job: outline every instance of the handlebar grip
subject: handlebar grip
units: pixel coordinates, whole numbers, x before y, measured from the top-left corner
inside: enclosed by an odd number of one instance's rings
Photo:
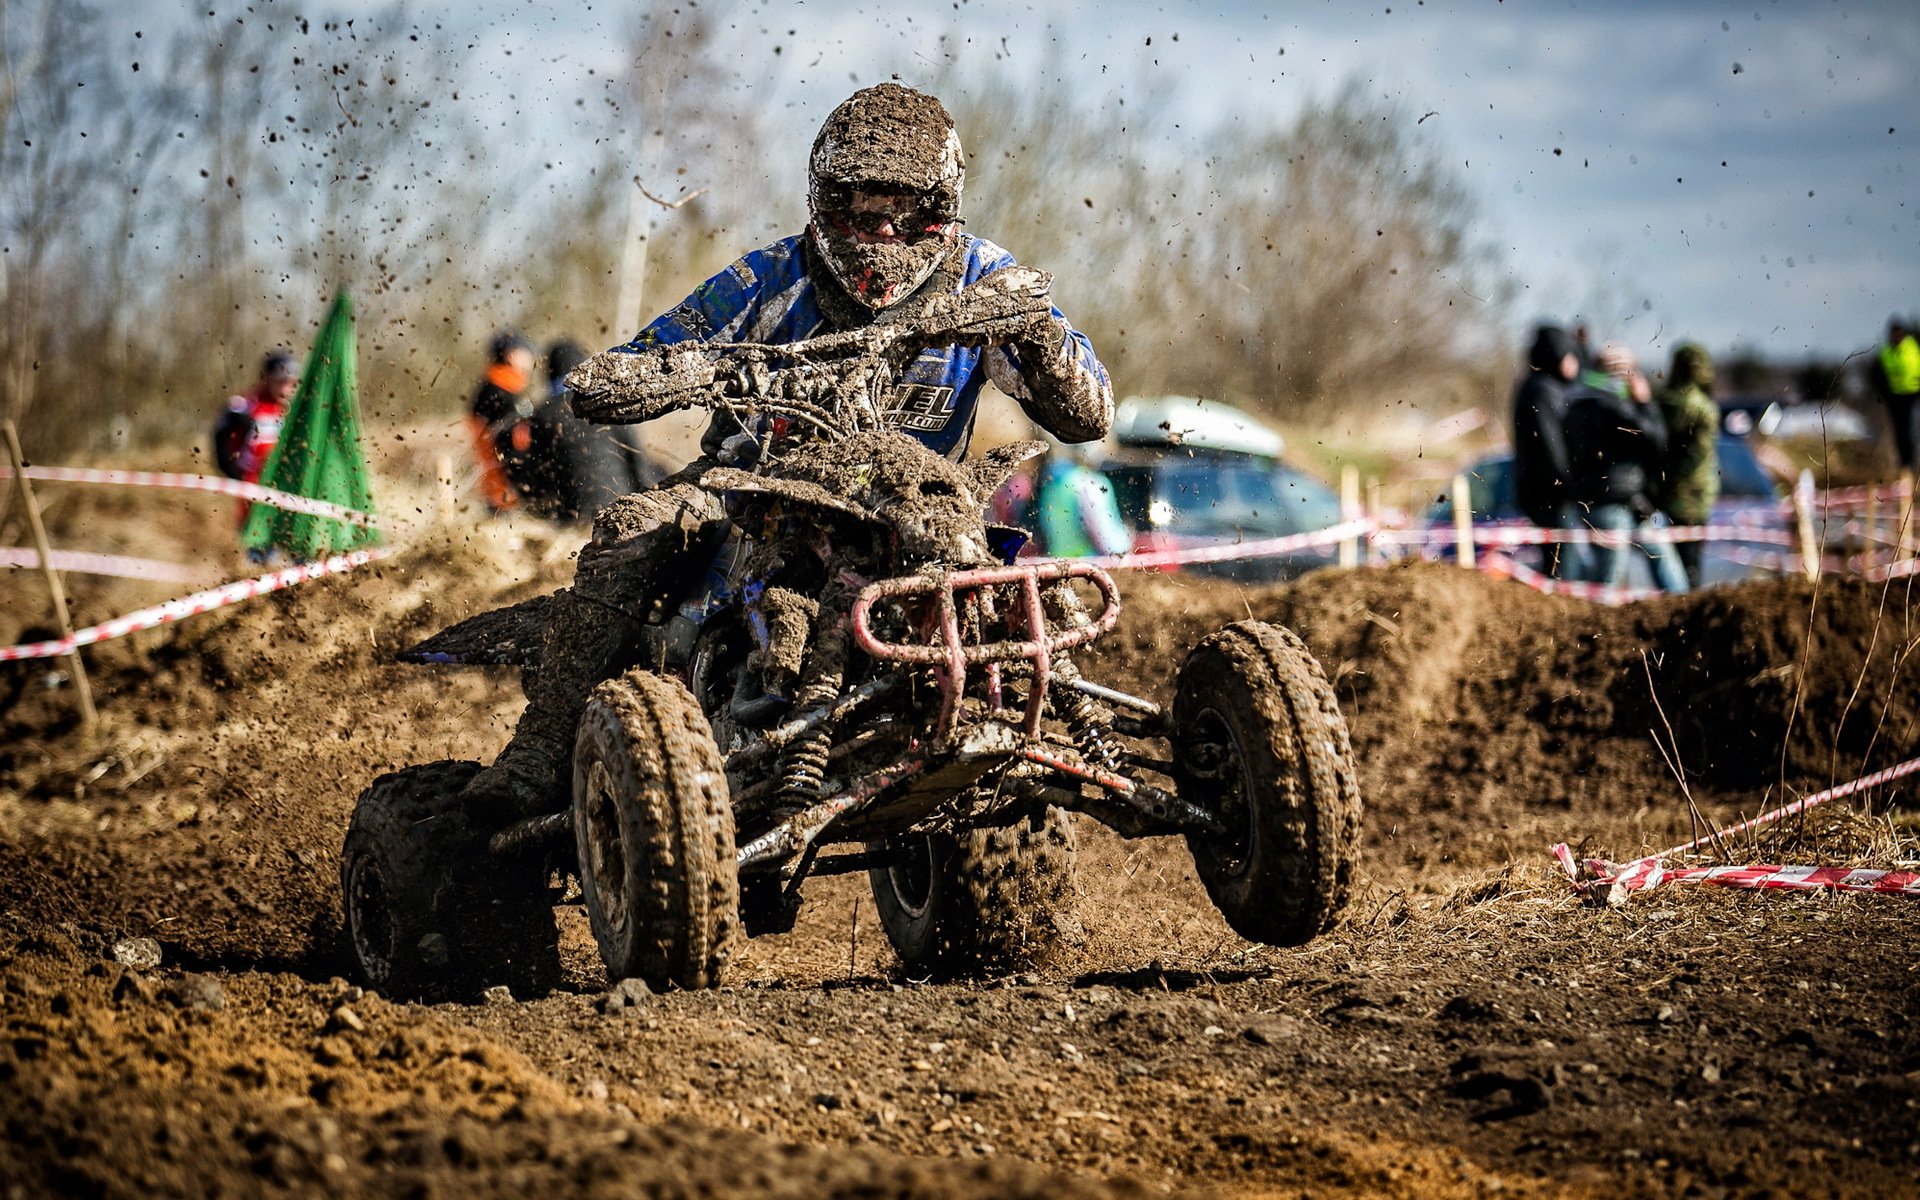
[[[610,350],[593,356],[566,376],[565,383],[572,393],[571,406],[576,414],[589,421],[606,424],[645,422],[694,405],[713,390],[718,373],[713,360],[703,349],[673,346],[637,352]]]

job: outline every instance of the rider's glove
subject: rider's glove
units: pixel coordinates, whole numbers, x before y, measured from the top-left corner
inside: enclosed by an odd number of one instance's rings
[[[917,322],[932,331],[972,332],[992,337],[996,341],[1047,341],[1052,326],[1050,292],[1052,275],[1026,266],[1011,265],[985,275],[959,293],[945,294],[933,297]]]

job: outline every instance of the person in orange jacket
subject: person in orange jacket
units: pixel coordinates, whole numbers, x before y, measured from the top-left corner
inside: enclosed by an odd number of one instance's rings
[[[481,473],[480,491],[491,512],[500,513],[521,504],[505,465],[511,457],[528,451],[532,438],[529,422],[535,404],[530,389],[534,356],[531,345],[516,333],[503,332],[495,334],[489,346],[489,363],[470,405],[469,424]]]

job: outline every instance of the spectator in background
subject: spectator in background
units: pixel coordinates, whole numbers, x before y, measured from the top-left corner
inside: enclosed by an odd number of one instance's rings
[[[1871,368],[1874,386],[1887,410],[1893,433],[1895,450],[1902,470],[1912,473],[1916,468],[1916,443],[1920,441],[1920,341],[1916,341],[1913,329],[1899,317],[1889,319],[1887,340],[1880,348]]]
[[[230,397],[213,430],[212,441],[216,462],[223,475],[248,483],[258,483],[264,467],[276,445],[299,380],[299,364],[292,354],[281,349],[265,354],[258,379],[249,391]],[[236,524],[244,527],[251,508],[250,500],[237,501]],[[249,558],[264,560],[257,552],[249,552]]]
[[[493,514],[516,507],[521,501],[509,478],[505,464],[509,457],[524,456],[531,447],[532,433],[528,421],[534,409],[529,390],[534,362],[532,347],[516,333],[503,331],[495,335],[489,344],[489,361],[470,406],[470,426],[478,464],[482,497]]]
[[[1126,553],[1132,546],[1132,533],[1120,512],[1110,481],[1088,461],[1092,443],[1071,444],[1048,438],[1053,450],[1038,474],[1036,486],[1036,512],[1042,552],[1053,557],[1083,557]]]
[[[1711,394],[1714,378],[1712,362],[1705,349],[1690,342],[1675,347],[1665,387],[1656,400],[1668,437],[1652,496],[1658,509],[1677,526],[1699,526],[1708,524],[1720,487],[1717,453],[1720,411]],[[1703,541],[1689,540],[1676,543],[1675,547],[1690,584],[1698,587],[1702,582]]]
[[[1516,387],[1513,402],[1513,480],[1516,504],[1531,522],[1542,529],[1569,529],[1581,527],[1580,514],[1569,493],[1570,463],[1564,427],[1569,389],[1580,370],[1574,339],[1561,327],[1544,324],[1538,327],[1528,358],[1528,372]],[[1545,555],[1548,573],[1557,578],[1579,578],[1587,574],[1587,547],[1574,544],[1549,544]]]
[[[1589,327],[1584,323],[1577,323],[1573,330],[1573,338],[1574,350],[1581,373],[1600,369],[1597,359],[1591,345]]]
[[[651,487],[660,477],[640,449],[638,428],[594,425],[572,412],[564,377],[589,357],[581,345],[563,338],[549,346],[546,359],[547,387],[525,422],[528,432],[524,449],[511,449],[502,457],[510,482],[531,511],[546,518],[563,521],[586,521],[616,498]]]
[[[283,421],[299,382],[299,365],[291,353],[277,349],[264,356],[258,380],[249,391],[230,397],[213,431],[213,449],[219,470],[229,477],[255,484],[278,439]]]
[[[1686,591],[1688,583],[1673,545],[1651,520],[1658,512],[1650,496],[1668,443],[1666,430],[1648,383],[1629,349],[1607,344],[1598,355],[1599,370],[1585,372],[1567,400],[1566,433],[1571,471],[1569,490],[1587,529],[1640,535],[1635,544],[1647,558],[1658,587],[1671,592]],[[1629,546],[1594,543],[1588,580],[1618,587],[1627,584]]]
[[[1036,472],[1028,462],[1013,471],[990,498],[989,509],[993,522],[1003,526],[1032,532],[1037,524]]]

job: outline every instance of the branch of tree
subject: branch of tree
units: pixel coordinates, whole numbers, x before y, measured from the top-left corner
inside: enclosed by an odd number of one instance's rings
[[[685,195],[677,200],[669,201],[655,195],[643,186],[636,177],[634,181],[635,185],[647,199],[670,211],[678,209],[709,190],[708,188],[701,188]]]

